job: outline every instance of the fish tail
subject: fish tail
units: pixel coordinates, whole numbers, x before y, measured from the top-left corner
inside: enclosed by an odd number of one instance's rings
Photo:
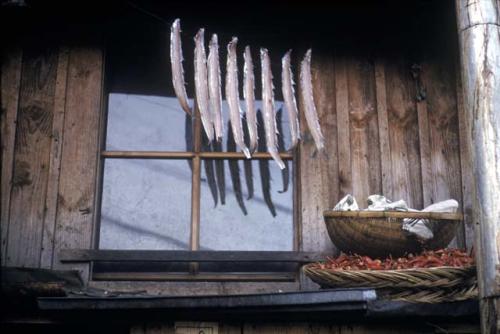
[[[225,192],[226,188],[225,181],[225,175],[224,160],[220,159],[216,159],[215,162],[215,168],[218,188],[219,192],[220,200],[222,205],[225,205]],[[219,140],[219,142],[214,142],[213,145],[214,151],[222,152],[222,144]]]
[[[218,203],[217,185],[216,180],[214,168],[214,160],[212,159],[205,159],[204,161],[204,165],[207,182],[214,201],[214,207],[216,207]],[[203,138],[203,150],[206,151],[211,151],[211,149],[208,138],[204,135]]]
[[[231,178],[233,186],[233,190],[238,204],[244,215],[247,215],[247,211],[243,199],[241,187],[240,174],[238,160],[234,160],[230,159],[228,161],[230,173]],[[236,152],[236,144],[232,132],[228,132],[227,147],[228,152]],[[228,127],[230,126],[230,122],[228,122]]]
[[[271,186],[270,182],[271,180],[268,160],[263,159],[259,161],[259,167],[261,183],[262,191],[264,200],[272,215],[274,218],[276,215],[276,211],[272,199],[270,190]],[[262,114],[260,110],[257,110],[257,116],[258,124],[261,124],[261,126],[257,128],[259,136],[258,145],[258,150],[261,152],[266,152],[265,135],[263,124],[263,119]]]
[[[277,111],[276,116],[277,129],[278,135],[277,134],[278,142],[278,149],[280,152],[285,151],[284,134],[283,135],[282,123],[282,119],[283,111],[282,107]],[[288,161],[284,161],[285,167],[281,172],[282,172],[283,189],[282,191],[278,191],[279,193],[283,193],[287,191],[289,186],[289,174],[290,174],[288,166]]]

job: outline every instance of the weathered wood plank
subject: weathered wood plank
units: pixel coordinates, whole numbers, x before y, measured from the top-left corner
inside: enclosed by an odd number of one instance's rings
[[[98,139],[103,69],[103,56],[100,47],[75,47],[70,49],[69,56],[65,114],[64,121],[64,132],[59,183],[59,188],[54,251],[54,268],[76,269],[83,270],[82,277],[88,280],[88,264],[60,264],[57,257],[59,249],[84,248],[90,248],[93,220],[97,162],[99,146]]]
[[[202,333],[207,334],[218,334],[218,323],[212,322],[202,322],[196,321],[194,322],[176,322],[173,329],[175,329],[170,333],[183,334],[198,334]],[[162,331],[162,333],[166,333]]]
[[[432,179],[433,188],[431,201],[435,202],[452,198],[457,200],[461,198],[461,184],[459,152],[458,123],[458,118],[455,88],[455,80],[453,72],[453,66],[444,66],[440,64],[431,63],[425,66],[424,79],[427,83],[427,103],[429,122],[430,147],[432,166],[431,164],[433,181]]]
[[[59,183],[60,167],[62,145],[64,118],[66,98],[66,87],[68,70],[69,52],[68,47],[61,47],[59,50],[57,72],[54,101],[53,122],[51,132],[51,148],[50,152],[48,182],[46,196],[44,220],[43,225],[42,244],[40,260],[40,266],[43,268],[51,268],[52,266],[54,239],[54,235],[57,205],[57,199]]]
[[[348,64],[345,56],[340,56],[336,58],[335,69],[335,81],[336,103],[337,126],[338,140],[337,138],[338,150],[338,156],[339,188],[340,193],[339,196],[341,198],[347,194],[352,193],[351,153],[350,136],[349,103],[349,97],[347,71]]]
[[[9,224],[9,220],[11,189],[11,181],[13,173],[14,151],[15,141],[16,123],[18,110],[19,92],[21,76],[22,60],[22,51],[19,47],[14,49],[7,50],[2,54],[0,83],[1,93],[1,115],[1,172],[0,189],[1,197],[0,234],[1,238],[0,255],[2,265],[6,265],[6,252]]]
[[[323,221],[322,212],[325,208],[332,207],[337,202],[339,185],[338,175],[336,120],[335,103],[334,62],[333,57],[330,53],[318,54],[313,57],[312,68],[313,89],[318,115],[325,140],[325,154],[319,153],[314,156],[316,149],[313,141],[308,131],[302,135],[304,139],[300,142],[298,164],[299,180],[297,189],[300,195],[299,207],[301,234],[301,250],[305,251],[314,250],[334,253],[334,247],[329,238]],[[303,276],[301,282],[301,289],[309,289],[314,286],[311,281]],[[302,129],[306,123],[303,112],[300,113]],[[302,101],[299,100],[302,112]]]
[[[309,331],[307,331],[308,325],[305,323],[295,323],[291,324],[279,323],[245,323],[243,326],[243,333],[248,334],[258,333],[261,334],[284,334],[301,333],[305,333]]]
[[[410,67],[407,62],[400,58],[392,61],[385,66],[387,101],[387,109],[389,120],[389,134],[391,154],[393,190],[393,200],[403,199],[407,201],[408,205],[415,208],[422,208],[423,204],[422,195],[422,187],[420,167],[419,144],[417,112],[414,97],[414,91],[410,74]]]
[[[426,88],[427,94],[426,102],[428,112],[429,144],[431,164],[431,202],[433,203],[451,198],[461,202],[462,195],[461,186],[461,177],[460,154],[457,103],[455,89],[454,64],[441,60],[438,56],[427,59],[423,65],[422,80]],[[465,247],[463,222],[457,232],[456,246]]]
[[[376,94],[375,87],[374,66],[371,60],[360,57],[349,62],[348,71],[349,120],[350,128],[350,134],[352,189],[353,195],[358,199],[358,203],[363,207],[367,206],[365,201],[368,196],[372,194],[378,194],[382,191],[381,182],[380,161],[381,159],[379,141],[377,112],[375,108],[376,104]]]
[[[417,112],[418,124],[418,131],[419,149],[421,172],[421,180],[422,192],[423,208],[433,203],[434,201],[433,197],[434,193],[433,181],[430,140],[429,118],[427,102],[427,98],[420,94],[426,94],[426,87],[424,81],[422,80],[421,65],[415,63],[412,67],[412,73],[414,81],[414,93],[413,97],[415,100]]]
[[[380,148],[381,174],[382,190],[382,194],[388,198],[393,198],[392,181],[392,172],[391,155],[388,120],[387,108],[386,85],[384,61],[380,58],[375,61],[375,77],[376,93],[377,107],[378,125]]]
[[[133,292],[134,291],[147,291],[148,294],[161,295],[180,296],[187,295],[194,296],[226,294],[241,294],[264,293],[270,293],[278,291],[289,292],[297,291],[300,285],[296,282],[203,282],[162,282],[140,281],[90,281],[88,286],[102,289]]]
[[[463,99],[463,92],[460,75],[459,77],[458,75],[456,83],[457,106],[459,133],[460,161],[462,192],[462,200],[461,207],[464,215],[463,228],[464,226],[465,242],[466,246],[469,251],[472,249],[474,242],[474,227],[473,204],[474,183],[473,176],[473,164],[471,154],[471,128],[472,120],[468,118],[472,115],[466,112]],[[457,73],[460,72],[458,64],[457,66]]]
[[[479,224],[476,230],[476,259],[477,263],[481,317],[481,329],[483,333],[498,333],[499,310],[494,306],[494,298],[500,294],[500,232],[500,203],[498,199],[500,194],[500,2],[496,0],[480,0],[474,1],[456,0],[461,59],[465,109],[469,116],[465,119],[472,119],[472,156],[475,186],[474,214]]]
[[[6,255],[6,265],[13,266],[39,267],[42,240],[43,220],[47,184],[52,122],[57,64],[57,49],[37,43],[24,50],[21,81],[14,161],[14,172],[12,178],[12,187],[10,207],[10,221]]]
[[[219,334],[241,334],[243,330],[242,325],[243,324],[237,323],[229,323],[223,322],[225,323],[219,323]]]

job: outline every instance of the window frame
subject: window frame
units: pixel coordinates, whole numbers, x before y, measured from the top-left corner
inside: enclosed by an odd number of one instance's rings
[[[108,104],[110,91],[107,82],[107,77],[109,65],[104,57],[104,67],[102,93],[100,113],[99,145],[94,219],[93,226],[92,251],[99,251],[99,246],[101,222],[101,210],[105,159],[151,159],[192,160],[191,197],[191,219],[190,223],[189,252],[199,251],[200,247],[201,179],[201,164],[203,159],[242,160],[246,159],[242,152],[207,152],[202,150],[202,126],[199,110],[195,104],[192,117],[193,127],[193,151],[139,151],[135,150],[117,151],[106,150],[106,135],[108,120]],[[164,272],[160,273],[127,272],[120,276],[110,272],[94,273],[94,261],[90,260],[90,280],[100,280],[109,281],[122,280],[133,281],[137,280],[188,281],[299,281],[299,269],[292,273],[234,273],[228,272],[200,274],[198,270],[199,262],[192,262],[189,266],[189,273],[184,274]],[[301,231],[299,219],[299,175],[298,167],[299,145],[292,150],[279,153],[281,158],[292,162],[292,198],[293,250],[286,252],[270,252],[268,253],[294,253],[300,256],[300,249]],[[267,152],[255,152],[250,160],[272,160],[271,155]],[[287,257],[285,254],[276,257],[276,263]],[[304,254],[301,258],[310,258],[311,254]],[[142,250],[128,250],[137,254]],[[176,252],[174,251],[162,250],[157,252]],[[238,250],[233,252],[237,256]],[[298,259],[297,264],[303,262]],[[254,253],[267,253],[257,251]]]

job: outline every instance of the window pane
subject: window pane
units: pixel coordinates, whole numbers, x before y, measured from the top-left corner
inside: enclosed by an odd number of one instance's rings
[[[277,131],[279,132],[278,139],[278,151],[284,152],[288,150],[290,146],[291,139],[289,127],[289,120],[287,112],[282,101],[275,101]],[[227,151],[228,132],[230,129],[228,121],[229,119],[229,109],[226,100],[223,100],[222,107],[222,114],[224,122],[224,137],[221,144],[222,150],[220,148],[214,150],[219,151]],[[258,125],[259,137],[265,138],[264,125],[263,120],[259,120]],[[262,109],[262,100],[255,100],[255,106],[259,119],[259,114],[264,115],[260,112]],[[240,105],[243,111],[245,111],[245,104],[243,100],[240,100]],[[248,134],[245,125],[245,117],[242,120],[246,137]],[[237,151],[241,151],[238,148]]]
[[[176,97],[167,97],[140,95],[109,93],[106,145],[106,150],[133,150],[156,151],[186,151],[187,144],[186,133],[186,121],[189,127],[190,119],[180,107]]]
[[[232,180],[228,161],[223,161],[225,172],[225,204],[221,205],[220,192],[217,188],[217,206],[214,201],[208,180],[213,178],[207,176],[205,165],[202,166],[201,201],[200,243],[202,249],[219,250],[276,250],[289,251],[293,250],[293,210],[292,161],[288,162],[290,174],[290,184],[286,192],[280,193],[283,188],[282,175],[280,170],[272,160],[260,161],[255,160],[250,161],[253,177],[254,194],[252,199],[248,199],[249,190],[245,180],[244,160],[237,161],[239,169],[239,179],[242,191],[241,196],[247,215],[244,214],[242,209],[238,203]],[[261,174],[260,167],[264,171],[269,170],[270,176],[264,183],[270,185],[270,194],[273,210],[266,203],[262,188]],[[214,162],[213,170],[217,169]]]
[[[189,244],[191,208],[191,172],[186,160],[145,160],[123,159],[106,159],[105,164],[101,216],[100,249],[146,249],[183,250],[189,249]]]

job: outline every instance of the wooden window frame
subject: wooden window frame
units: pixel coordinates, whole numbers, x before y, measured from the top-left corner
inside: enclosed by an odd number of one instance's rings
[[[192,160],[191,201],[191,213],[189,247],[189,252],[199,251],[200,245],[200,217],[201,195],[201,165],[202,159],[242,160],[246,159],[242,152],[202,152],[202,125],[199,111],[195,104],[192,117],[193,127],[193,151],[139,151],[135,150],[119,151],[106,151],[106,137],[109,90],[104,82],[101,109],[101,120],[99,136],[98,173],[98,181],[96,185],[96,212],[94,216],[93,247],[89,252],[100,253],[99,247],[101,220],[101,212],[104,170],[105,159],[141,159]],[[138,280],[183,281],[299,281],[299,270],[292,273],[224,273],[198,273],[199,262],[190,262],[190,272],[185,274],[163,272],[159,273],[141,272],[128,272],[116,274],[112,272],[94,273],[93,266],[94,262],[99,261],[98,257],[86,260],[91,263],[91,280],[97,280],[114,281],[119,280],[134,281]],[[299,252],[300,245],[299,206],[298,162],[299,149],[298,147],[291,151],[278,153],[283,160],[292,162],[292,193],[293,216],[292,220],[293,228],[293,250],[288,252],[233,252],[235,256],[240,253],[252,253],[264,257],[264,261],[255,262],[294,262],[298,264],[309,262],[313,259],[320,259],[320,255],[311,253]],[[255,152],[252,156],[252,160],[272,160],[271,154],[264,152]],[[73,258],[67,258],[62,262],[79,262],[84,256]],[[156,251],[165,254],[165,262],[172,262],[167,253],[176,251]],[[124,251],[124,254],[134,252],[139,255],[141,250]],[[292,253],[296,255],[293,261],[287,260]],[[229,256],[227,261],[234,260],[234,256]],[[120,262],[118,255],[115,262]],[[70,250],[65,254],[72,254]]]

